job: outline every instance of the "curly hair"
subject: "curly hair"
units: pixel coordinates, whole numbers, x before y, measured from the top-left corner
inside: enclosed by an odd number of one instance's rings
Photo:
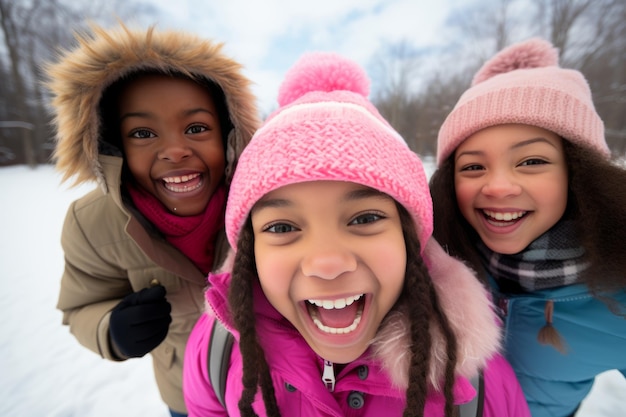
[[[615,161],[608,159],[591,149],[563,140],[563,148],[568,170],[568,201],[566,211],[563,217],[575,222],[580,241],[585,250],[585,258],[592,265],[581,274],[582,282],[588,285],[593,294],[600,298],[599,293],[605,291],[623,291],[626,286],[626,258],[623,245],[626,240],[626,169]],[[486,281],[486,273],[475,244],[479,238],[477,234],[460,212],[457,202],[454,183],[454,153],[441,164],[432,176],[429,183],[433,200],[434,222],[434,237],[454,256],[464,260],[474,269],[482,280]]]
[[[401,205],[397,204],[400,215],[407,254],[406,272],[402,292],[392,310],[400,309],[407,312],[410,324],[411,356],[409,374],[409,382],[406,392],[406,407],[403,413],[404,417],[423,417],[428,391],[428,377],[431,359],[431,326],[435,325],[446,341],[447,359],[443,384],[443,391],[446,402],[445,409],[445,417],[454,416],[453,393],[454,375],[457,359],[457,340],[442,308],[427,268],[421,257],[414,254],[420,254],[420,246],[415,227],[410,215]],[[268,364],[261,346],[258,341],[253,310],[253,284],[257,277],[254,252],[254,237],[249,217],[239,237],[228,298],[229,306],[235,327],[240,332],[240,348],[243,365],[243,374],[242,379],[244,390],[238,405],[242,416],[247,417],[256,415],[251,405],[259,386],[261,389],[266,410],[268,416],[280,416]]]

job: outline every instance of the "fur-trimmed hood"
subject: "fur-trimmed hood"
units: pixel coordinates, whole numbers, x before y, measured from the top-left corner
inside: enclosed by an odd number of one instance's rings
[[[255,98],[250,89],[251,82],[242,75],[242,65],[221,53],[223,44],[200,38],[192,34],[179,31],[159,31],[152,27],[145,30],[132,30],[120,22],[120,27],[113,29],[92,25],[90,34],[77,34],[78,48],[62,52],[58,62],[46,65],[47,85],[52,94],[51,104],[56,135],[56,145],[53,157],[57,168],[63,175],[63,182],[73,177],[75,184],[95,180],[107,191],[103,170],[98,159],[102,132],[102,117],[99,113],[99,104],[105,90],[115,82],[132,73],[143,70],[182,74],[194,78],[205,78],[217,84],[224,93],[230,120],[233,126],[227,141],[227,182],[231,178],[238,157],[260,124]]]
[[[430,238],[423,254],[442,308],[457,339],[457,356],[456,373],[467,378],[474,377],[501,348],[501,333],[496,314],[489,293],[465,264],[447,254],[434,238]],[[410,357],[410,341],[409,332],[410,326],[407,315],[400,310],[390,314],[383,323],[380,330],[372,344],[374,354],[379,357],[396,385],[405,388],[408,384],[408,373]],[[442,334],[436,326],[431,326],[432,343],[431,352],[431,368],[429,374],[430,384],[438,389],[443,377],[447,359],[446,344]]]
[[[425,259],[443,310],[457,339],[457,355],[456,374],[469,379],[476,375],[501,348],[501,331],[492,301],[488,292],[471,271],[463,262],[448,255],[434,238],[430,238],[423,253]],[[408,385],[408,373],[410,357],[410,325],[408,316],[402,308],[389,314],[383,322],[371,346],[372,355],[379,360],[395,386],[405,389]],[[216,317],[239,339],[228,311],[227,293],[234,261],[234,252],[231,250],[221,268],[209,277],[210,285],[205,294],[207,314]],[[431,328],[432,340],[429,382],[432,387],[439,389],[444,376],[447,359],[446,344],[443,335],[434,324]]]

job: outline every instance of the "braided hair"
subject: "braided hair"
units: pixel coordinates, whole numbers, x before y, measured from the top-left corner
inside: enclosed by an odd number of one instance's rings
[[[406,407],[403,413],[404,417],[423,417],[428,393],[428,378],[430,369],[432,341],[431,326],[435,325],[445,340],[447,357],[443,385],[443,391],[446,402],[445,417],[452,417],[454,412],[452,388],[455,380],[454,375],[457,357],[457,341],[441,305],[427,268],[421,256],[414,256],[420,253],[420,246],[412,218],[402,205],[397,204],[400,215],[407,253],[407,262],[403,290],[392,311],[399,309],[407,312],[410,329],[410,358],[409,381],[406,393]],[[268,417],[276,417],[281,415],[279,410],[269,369],[263,350],[257,338],[253,305],[253,285],[257,275],[254,252],[254,237],[249,217],[240,234],[233,270],[228,300],[234,324],[240,334],[240,348],[243,365],[243,375],[242,380],[244,389],[238,405],[242,416],[247,417],[257,416],[252,407],[258,387],[260,387]]]

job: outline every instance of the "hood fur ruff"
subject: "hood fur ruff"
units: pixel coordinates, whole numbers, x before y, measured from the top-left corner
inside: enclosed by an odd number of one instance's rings
[[[52,93],[52,108],[56,133],[56,145],[54,156],[57,170],[63,174],[63,182],[74,176],[73,185],[95,180],[107,191],[101,166],[98,160],[98,141],[101,129],[101,121],[98,112],[99,102],[105,89],[119,79],[138,70],[156,69],[165,72],[177,72],[193,78],[201,77],[214,81],[224,92],[230,119],[234,127],[229,135],[226,153],[228,165],[226,174],[229,181],[239,155],[260,124],[255,98],[250,90],[250,81],[241,74],[242,65],[222,54],[223,44],[200,38],[192,34],[179,31],[157,31],[153,26],[146,30],[131,30],[120,22],[120,27],[112,30],[91,24],[91,34],[77,34],[78,48],[62,52],[58,62],[46,66],[47,84]]]
[[[434,238],[430,238],[423,255],[426,262],[443,310],[457,339],[457,356],[456,373],[468,378],[474,376],[501,347],[501,334],[494,308],[487,291],[467,266],[460,261],[448,255]],[[397,310],[386,318],[372,345],[375,356],[379,357],[391,377],[394,384],[405,389],[408,385],[408,374],[410,355],[409,323],[406,315]],[[429,383],[438,390],[443,380],[447,358],[445,340],[437,328],[432,326],[431,368],[429,374]]]

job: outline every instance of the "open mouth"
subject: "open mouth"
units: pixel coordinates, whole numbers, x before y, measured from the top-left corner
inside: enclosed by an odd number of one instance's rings
[[[352,296],[330,300],[309,299],[306,303],[307,310],[313,322],[319,330],[325,333],[332,334],[347,334],[355,330],[358,326],[361,320],[365,302],[364,294]]]
[[[200,173],[195,173],[187,175],[170,177],[164,177],[162,180],[165,188],[172,192],[179,193],[183,193],[193,191],[201,187],[203,183],[202,177]]]
[[[495,226],[502,227],[509,226],[515,223],[525,216],[529,212],[525,211],[499,212],[496,212],[488,210],[482,210],[483,215],[487,221],[491,224]]]

